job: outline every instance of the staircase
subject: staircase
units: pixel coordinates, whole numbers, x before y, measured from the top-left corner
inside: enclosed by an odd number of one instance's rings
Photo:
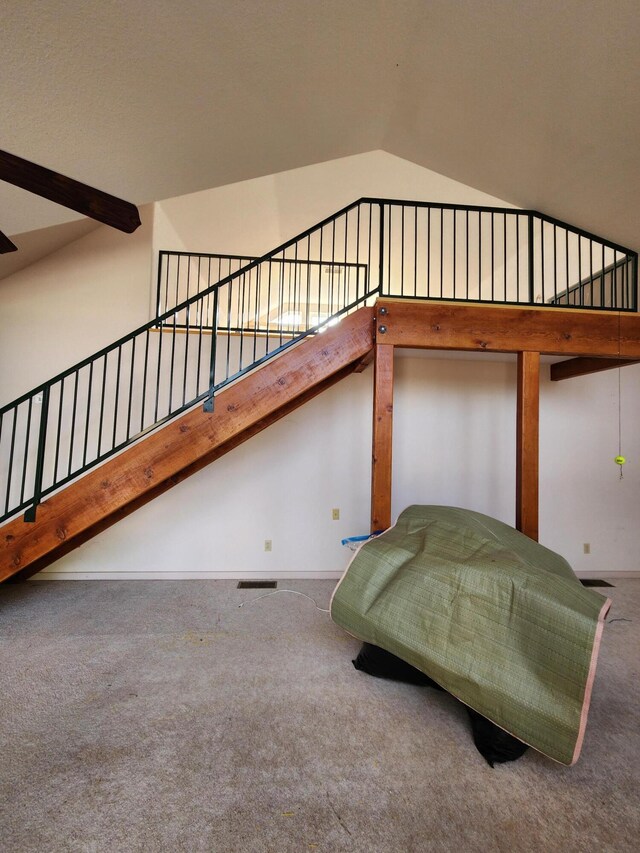
[[[40,506],[35,523],[29,525],[20,516],[1,529],[3,546],[0,562],[0,582],[22,571],[36,572],[248,439],[354,371],[371,350],[373,334],[373,309],[362,308],[325,333],[307,339],[272,362],[242,379],[218,395],[214,411],[208,414],[199,407],[179,417],[111,460],[72,483]]]
[[[157,318],[0,409],[0,581],[38,571],[357,369],[374,346],[373,305],[378,297],[598,309],[602,311],[637,311],[637,254],[533,211],[362,198],[260,258],[235,258],[223,269],[220,256],[162,252],[159,260]],[[376,334],[386,334],[383,321]]]

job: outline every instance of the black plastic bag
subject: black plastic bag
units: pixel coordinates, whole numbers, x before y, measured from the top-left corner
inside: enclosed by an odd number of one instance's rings
[[[472,709],[467,707],[471,722],[473,738],[475,746],[492,768],[495,763],[502,763],[517,760],[528,750],[528,746],[493,723]]]
[[[442,690],[439,685],[419,670],[386,650],[368,643],[364,643],[356,659],[352,662],[355,668],[375,677],[398,681],[423,686],[427,686]]]

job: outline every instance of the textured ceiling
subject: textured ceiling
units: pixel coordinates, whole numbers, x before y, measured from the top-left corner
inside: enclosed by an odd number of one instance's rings
[[[637,249],[640,245],[640,218],[636,207],[640,191],[640,7],[637,0],[328,0],[185,0],[125,3],[121,0],[5,0],[0,33],[0,147],[139,204],[373,149],[383,149],[520,206],[537,208]],[[11,235],[70,221],[75,214],[0,183],[0,229]]]

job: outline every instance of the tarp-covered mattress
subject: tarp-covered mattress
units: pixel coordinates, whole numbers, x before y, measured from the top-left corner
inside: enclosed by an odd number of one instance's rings
[[[389,651],[421,670],[454,696],[519,739],[553,759],[568,765],[576,762],[582,746],[601,633],[610,601],[591,589],[583,587],[565,559],[503,523],[479,513],[451,507],[411,506],[401,514],[395,526],[363,545],[354,556],[331,600],[331,615],[334,621],[355,637]]]

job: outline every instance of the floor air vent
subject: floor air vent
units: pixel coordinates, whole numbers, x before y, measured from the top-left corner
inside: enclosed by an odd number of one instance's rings
[[[588,587],[614,587],[614,585],[606,581],[601,579],[596,579],[588,578],[586,579],[579,579],[583,586]]]
[[[239,581],[237,587],[239,589],[273,589],[277,588],[277,581]]]

